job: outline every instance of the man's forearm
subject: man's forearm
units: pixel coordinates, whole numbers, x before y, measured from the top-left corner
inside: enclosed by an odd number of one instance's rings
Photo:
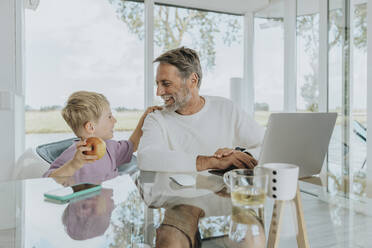
[[[197,171],[203,171],[208,169],[212,169],[215,168],[215,162],[218,160],[212,156],[205,156],[199,155],[198,157],[197,155],[196,166]]]

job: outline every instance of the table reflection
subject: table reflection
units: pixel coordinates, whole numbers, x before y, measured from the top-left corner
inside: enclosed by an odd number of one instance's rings
[[[147,216],[155,215],[152,220],[148,220],[147,226],[154,226],[154,236],[147,241],[150,243],[152,238],[155,240],[156,247],[200,247],[202,241],[214,241],[227,247],[244,247],[248,244],[255,244],[255,247],[265,247],[265,240],[264,220],[260,220],[257,214],[253,211],[254,215],[248,211],[238,210],[232,206],[229,192],[223,182],[222,177],[205,173],[192,175],[195,179],[195,185],[191,186],[182,186],[170,179],[173,173],[163,173],[139,172],[136,176],[135,181],[138,188],[144,201],[149,208]],[[235,230],[239,237],[229,235],[229,226],[239,228],[239,230]]]
[[[112,212],[115,208],[113,199],[112,198],[113,194],[113,190],[111,189],[102,188],[100,194],[90,198],[82,200],[75,201],[68,204],[63,213],[62,217],[62,221],[64,226],[67,233],[72,239],[77,240],[84,240],[98,236],[102,235],[106,231],[109,226]]]
[[[8,234],[3,231],[10,243],[6,247],[14,248],[51,247],[55,248],[74,247],[84,248],[99,247],[117,248],[122,247],[198,247],[202,243],[203,247],[264,247],[263,225],[255,213],[233,208],[229,193],[220,177],[206,173],[190,174],[195,180],[195,185],[181,186],[170,179],[171,173],[139,172],[133,175],[120,175],[115,178],[101,182],[102,193],[86,199],[77,199],[67,204],[57,204],[44,201],[44,192],[79,183],[67,178],[61,179],[46,178],[3,183],[0,188],[5,203],[11,202],[17,211],[4,211],[3,215],[10,215],[14,212],[14,230]],[[323,188],[305,183],[300,183],[302,189],[309,193],[302,193],[305,218],[311,247],[323,247],[325,242],[333,247],[348,245],[355,247],[369,247],[371,227],[370,205],[353,201],[323,192]],[[285,208],[281,233],[279,247],[296,247],[296,227],[291,224],[296,216],[290,208]],[[272,200],[267,199],[265,206],[265,232],[268,233],[274,205]],[[98,183],[95,179],[83,183]],[[1,221],[7,221],[2,216]]]
[[[237,244],[233,247],[246,247],[265,248],[266,240],[264,226],[264,220],[261,219],[254,210],[255,209],[243,208],[234,206],[232,210],[231,220],[230,221],[229,236],[230,240]]]

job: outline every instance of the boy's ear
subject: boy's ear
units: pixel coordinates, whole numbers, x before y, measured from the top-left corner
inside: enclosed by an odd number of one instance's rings
[[[95,127],[93,123],[89,121],[86,123],[85,123],[84,127],[85,131],[89,133],[90,134],[94,133]]]

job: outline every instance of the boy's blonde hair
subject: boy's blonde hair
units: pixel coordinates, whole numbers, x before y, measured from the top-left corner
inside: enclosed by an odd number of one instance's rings
[[[103,111],[105,107],[109,107],[109,103],[105,96],[101,94],[93,92],[83,91],[79,91],[70,95],[67,102],[65,107],[62,110],[62,115],[67,124],[68,124],[75,134],[79,137],[81,131],[85,124],[89,121],[97,122],[101,116]]]

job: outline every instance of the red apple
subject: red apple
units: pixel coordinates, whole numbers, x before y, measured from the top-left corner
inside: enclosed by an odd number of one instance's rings
[[[91,151],[85,151],[84,154],[89,155],[94,155],[98,157],[98,160],[102,158],[105,155],[106,151],[106,143],[101,138],[95,137],[91,137],[86,140],[86,147],[90,147],[91,149]]]

